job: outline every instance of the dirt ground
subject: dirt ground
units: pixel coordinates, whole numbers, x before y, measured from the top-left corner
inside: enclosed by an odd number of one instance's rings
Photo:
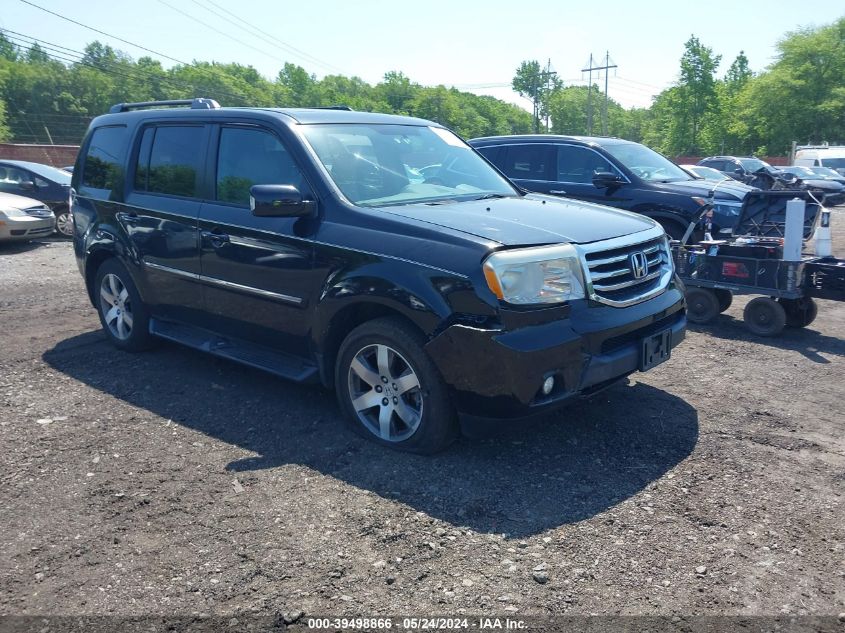
[[[346,431],[332,395],[317,387],[303,387],[169,343],[138,356],[116,351],[103,338],[67,242],[45,241],[0,248],[0,614],[274,614],[338,615],[757,614],[835,615],[845,611],[845,303],[820,302],[819,319],[805,330],[790,330],[777,339],[759,339],[743,329],[741,298],[713,325],[692,328],[670,362],[551,417],[513,425],[482,439],[463,439],[443,454],[425,458],[387,451]],[[845,256],[845,210],[833,216],[839,256]]]

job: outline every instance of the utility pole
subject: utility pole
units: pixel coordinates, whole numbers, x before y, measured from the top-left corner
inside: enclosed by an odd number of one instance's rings
[[[608,120],[607,122],[608,96],[608,89],[609,69],[618,67],[615,63],[611,64],[611,59],[609,56],[609,51],[606,51],[605,66],[593,66],[593,55],[591,53],[589,67],[581,70],[583,72],[589,72],[588,113],[588,123],[589,133],[592,134],[592,103],[591,99],[592,85],[592,71],[605,71],[605,98],[604,107],[602,115],[602,134],[607,136]]]

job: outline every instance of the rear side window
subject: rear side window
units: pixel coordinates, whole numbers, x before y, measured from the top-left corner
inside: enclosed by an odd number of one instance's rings
[[[216,182],[216,200],[248,207],[250,186],[261,184],[293,185],[303,193],[304,179],[291,156],[276,136],[267,131],[255,128],[223,127],[220,133]]]
[[[170,125],[144,129],[134,182],[136,190],[185,197],[198,197],[198,175],[200,171],[205,133],[205,126],[181,126]]]
[[[555,160],[553,145],[535,144],[509,146],[506,151],[504,163],[502,167],[505,174],[511,178],[533,180],[549,180],[550,168]]]
[[[85,196],[102,199],[109,199],[120,198],[123,193],[124,172],[123,167],[125,162],[127,141],[127,130],[125,126],[110,126],[95,129],[89,143],[84,161],[79,194]]]

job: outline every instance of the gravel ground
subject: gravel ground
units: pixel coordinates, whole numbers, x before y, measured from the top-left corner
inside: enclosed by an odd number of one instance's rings
[[[755,338],[741,326],[742,298],[711,326],[694,327],[668,363],[551,417],[502,428],[482,439],[465,439],[433,458],[398,454],[371,444],[344,429],[332,395],[170,344],[138,356],[116,351],[104,341],[67,242],[47,241],[0,248],[0,483],[0,614],[244,614],[303,613],[310,615],[785,614],[837,615],[845,610],[843,485],[845,481],[845,304],[821,302],[817,322],[773,340]],[[838,243],[845,243],[845,212],[834,212]]]

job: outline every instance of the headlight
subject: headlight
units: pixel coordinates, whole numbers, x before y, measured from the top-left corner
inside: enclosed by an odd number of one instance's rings
[[[489,256],[483,264],[484,275],[491,291],[500,299],[508,303],[520,305],[560,303],[584,297],[584,286],[579,257],[573,245],[555,245],[550,246],[508,250],[497,252]]]
[[[27,215],[23,210],[15,208],[7,208],[5,209],[0,209],[0,217],[10,218],[13,217],[26,217]]]
[[[734,202],[716,201],[713,205],[713,210],[718,213],[729,216],[738,216],[742,207],[743,202]]]

